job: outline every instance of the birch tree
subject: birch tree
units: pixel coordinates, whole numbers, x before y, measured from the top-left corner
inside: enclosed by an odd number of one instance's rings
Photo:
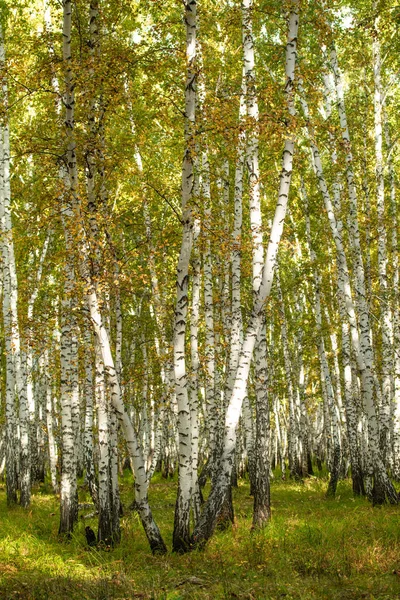
[[[6,396],[7,434],[7,479],[8,501],[11,505],[16,499],[16,451],[20,452],[20,471],[19,476],[20,500],[21,506],[28,507],[30,503],[31,485],[31,461],[29,437],[29,422],[24,369],[18,312],[18,286],[14,248],[12,219],[11,214],[10,155],[10,131],[7,112],[0,127],[1,175],[0,190],[1,194],[0,203],[0,213],[2,234],[3,284],[3,316],[6,338],[7,388]],[[7,79],[5,74],[6,62],[2,27],[0,33],[0,68],[3,73],[3,79],[1,93],[4,107],[7,111],[8,99]],[[18,418],[20,448],[15,447],[16,413],[17,397],[19,405]]]
[[[192,208],[191,203],[195,175],[193,165],[193,140],[195,121],[196,89],[196,31],[197,27],[196,18],[196,0],[191,0],[185,3],[186,45],[186,55],[187,67],[185,89],[185,150],[182,169],[182,222],[183,228],[182,241],[177,270],[177,293],[174,328],[174,367],[178,413],[179,453],[179,479],[175,513],[173,544],[174,550],[179,552],[187,550],[189,546],[190,505],[192,495],[191,434],[190,411],[188,393],[185,342],[188,304],[188,272],[193,240]]]

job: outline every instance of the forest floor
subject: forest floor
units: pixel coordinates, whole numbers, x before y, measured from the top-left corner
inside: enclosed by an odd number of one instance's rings
[[[364,499],[352,498],[350,481],[340,482],[336,499],[325,499],[326,479],[311,478],[304,483],[284,482],[276,479],[272,484],[272,521],[265,531],[251,535],[252,501],[247,483],[242,483],[234,491],[236,522],[232,529],[215,535],[204,551],[196,551],[183,556],[171,554],[161,557],[151,555],[137,515],[127,509],[121,520],[122,541],[119,547],[110,552],[87,548],[84,529],[88,523],[96,530],[96,519],[78,521],[72,541],[60,542],[57,535],[59,510],[58,501],[45,485],[35,490],[29,511],[18,507],[7,509],[4,486],[0,486],[0,599],[106,600],[139,598],[159,600],[198,599],[218,599],[351,600],[355,599],[386,600],[400,599],[400,507],[385,506],[375,509]],[[157,475],[151,487],[150,501],[157,521],[167,543],[171,548],[176,482],[167,482]],[[121,487],[122,500],[127,507],[132,499],[132,476],[126,472]],[[85,489],[80,488],[80,502],[89,501]]]

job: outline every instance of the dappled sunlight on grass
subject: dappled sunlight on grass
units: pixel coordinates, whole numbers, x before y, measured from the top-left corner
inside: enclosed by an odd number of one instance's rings
[[[364,499],[353,499],[350,482],[339,482],[337,498],[326,500],[326,481],[315,478],[303,482],[282,482],[276,478],[272,485],[272,521],[265,530],[251,533],[252,503],[247,483],[242,482],[234,492],[236,523],[231,529],[216,534],[203,552],[195,551],[183,556],[171,554],[160,558],[151,555],[137,514],[127,510],[121,520],[122,544],[111,552],[87,549],[83,528],[89,523],[96,530],[96,519],[78,521],[72,540],[65,543],[58,540],[58,499],[41,488],[34,494],[31,508],[27,511],[20,508],[7,509],[4,489],[0,491],[0,508],[2,527],[0,531],[0,598],[18,598],[99,599],[136,597],[160,599],[199,598],[246,598],[341,599],[372,598],[376,600],[393,600],[400,597],[400,577],[392,572],[400,569],[400,512],[398,507],[386,506],[374,508]],[[157,475],[151,488],[151,502],[156,519],[170,548],[172,537],[176,482],[167,482]],[[128,472],[122,480],[122,500],[127,507],[132,500],[132,477]],[[88,501],[86,490],[80,487],[81,501]]]

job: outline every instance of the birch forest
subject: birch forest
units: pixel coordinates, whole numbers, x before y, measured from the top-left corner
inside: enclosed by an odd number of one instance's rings
[[[400,274],[399,249],[400,5],[392,0],[0,0],[0,598],[302,598],[393,600],[400,597]]]

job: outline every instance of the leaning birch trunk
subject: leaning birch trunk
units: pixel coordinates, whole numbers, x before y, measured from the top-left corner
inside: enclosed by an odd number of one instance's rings
[[[231,269],[231,317],[230,340],[229,358],[227,379],[224,394],[224,414],[231,397],[235,380],[239,358],[241,345],[243,341],[243,329],[241,299],[241,251],[242,217],[243,178],[246,153],[246,136],[244,122],[246,115],[246,90],[244,69],[243,69],[241,90],[239,108],[239,114],[237,150],[235,169],[234,200],[234,220],[232,236]],[[219,439],[219,448],[223,440]],[[227,502],[231,501],[229,495]],[[233,515],[233,506],[231,512]]]
[[[182,169],[182,220],[183,228],[182,241],[177,270],[177,295],[175,311],[174,332],[174,367],[176,391],[176,397],[178,408],[179,462],[179,473],[178,490],[175,511],[173,539],[173,551],[182,552],[187,550],[189,546],[190,508],[192,495],[191,440],[190,408],[188,394],[185,345],[188,302],[188,273],[193,239],[191,205],[194,176],[193,141],[195,121],[196,87],[196,73],[195,69],[196,49],[196,0],[188,0],[185,4],[186,46],[187,69],[185,91],[185,141],[186,145]]]
[[[283,156],[277,205],[271,229],[269,242],[265,258],[260,286],[254,297],[254,304],[242,345],[234,386],[227,410],[222,455],[219,468],[219,475],[216,479],[199,521],[194,530],[191,541],[194,546],[203,546],[211,536],[215,528],[219,514],[230,488],[230,482],[234,461],[236,438],[236,430],[247,388],[247,384],[255,343],[261,328],[266,302],[271,292],[280,239],[282,234],[288,201],[292,170],[294,147],[294,140],[291,135],[286,141]],[[297,1],[293,1],[289,22],[289,32],[286,53],[286,82],[285,91],[287,95],[290,116],[294,114],[293,98],[293,86],[296,58],[298,19],[297,9],[298,5]]]

